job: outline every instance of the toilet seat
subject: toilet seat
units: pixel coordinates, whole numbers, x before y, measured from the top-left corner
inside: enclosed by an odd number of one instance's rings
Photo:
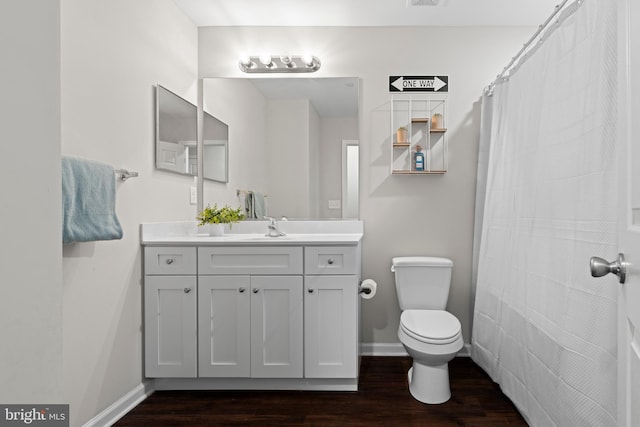
[[[455,316],[448,312],[443,310],[415,310],[411,309],[402,312],[400,320],[400,327],[406,334],[415,339],[422,342],[432,344],[448,344],[457,340],[461,335],[461,325],[459,321]]]

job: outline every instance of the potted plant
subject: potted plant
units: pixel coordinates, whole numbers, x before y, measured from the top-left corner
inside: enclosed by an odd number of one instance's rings
[[[209,205],[197,215],[196,219],[199,220],[198,226],[209,225],[209,234],[213,236],[219,236],[224,234],[224,224],[228,224],[231,228],[233,223],[235,223],[245,219],[245,215],[242,213],[240,208],[234,209],[227,205],[223,206],[222,208],[218,208],[216,203],[213,207]]]
[[[403,126],[398,128],[396,134],[397,139],[397,143],[407,143],[407,131],[406,127]]]

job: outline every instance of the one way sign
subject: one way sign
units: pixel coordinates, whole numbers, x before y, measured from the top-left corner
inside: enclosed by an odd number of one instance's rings
[[[448,76],[389,76],[389,92],[448,92]]]

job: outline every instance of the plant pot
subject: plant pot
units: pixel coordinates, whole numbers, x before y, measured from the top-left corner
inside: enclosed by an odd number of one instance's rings
[[[407,130],[402,128],[397,130],[397,143],[407,143]]]
[[[224,224],[220,223],[216,223],[218,224],[210,224],[209,227],[209,235],[212,236],[223,236],[224,234]]]

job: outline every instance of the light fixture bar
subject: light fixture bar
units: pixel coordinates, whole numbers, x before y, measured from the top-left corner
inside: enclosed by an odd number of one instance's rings
[[[270,56],[270,62],[265,60],[264,55],[258,56],[251,56],[240,59],[239,64],[239,68],[246,73],[302,73],[315,72],[320,68],[321,64],[320,60],[316,57],[307,55],[301,56],[284,55],[278,56]]]

